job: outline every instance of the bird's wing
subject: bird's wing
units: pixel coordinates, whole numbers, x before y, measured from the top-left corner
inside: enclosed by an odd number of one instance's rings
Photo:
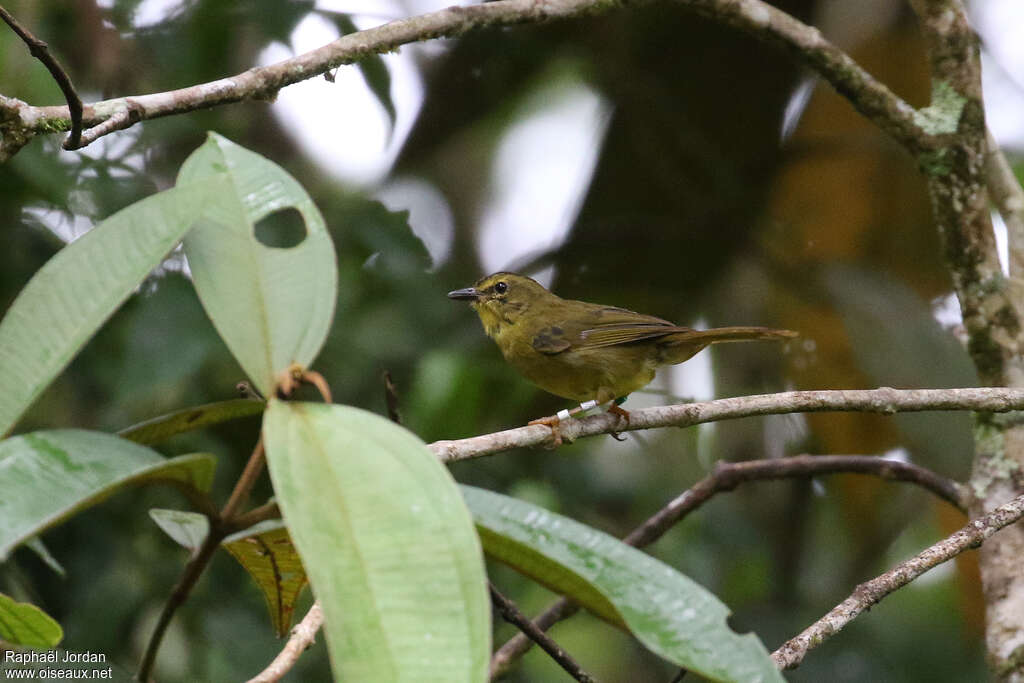
[[[533,337],[533,347],[541,353],[556,354],[569,349],[595,348],[629,343],[686,331],[691,328],[680,327],[662,319],[615,307],[595,307],[574,311],[572,319],[540,329]]]

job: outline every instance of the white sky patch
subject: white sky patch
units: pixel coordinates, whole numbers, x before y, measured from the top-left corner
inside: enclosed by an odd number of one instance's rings
[[[802,444],[806,439],[810,430],[805,415],[796,413],[795,414],[771,415],[763,417],[762,449],[766,458],[781,458],[786,456],[789,449],[793,444]]]
[[[882,459],[908,464],[913,463],[908,450],[902,447],[896,447],[898,448],[891,449],[882,454]]]
[[[975,0],[971,4],[971,22],[982,37],[985,50],[982,56],[983,89],[986,106],[986,122],[1000,145],[1024,149],[1024,42],[1021,38],[1021,29],[1024,25],[1024,3],[1019,0]]]
[[[450,253],[454,235],[454,221],[451,209],[443,194],[431,183],[413,176],[393,178],[375,193],[375,197],[392,211],[409,210],[409,221],[411,229],[424,244],[430,255],[433,268],[437,268],[446,261]]]
[[[137,28],[143,28],[152,26],[161,23],[171,15],[183,7],[184,3],[180,0],[143,0],[136,8],[133,18],[133,25]],[[111,7],[114,2],[110,2]]]
[[[791,95],[785,107],[780,134],[780,142],[786,142],[796,129],[809,102],[818,81],[817,77],[809,77],[801,81]]]
[[[509,129],[499,144],[491,179],[492,197],[482,216],[479,249],[484,271],[491,272],[506,269],[518,260],[557,246],[564,241],[578,212],[593,173],[610,116],[609,104],[598,93],[581,83],[562,84],[539,90],[524,106],[528,114]]]
[[[46,206],[35,205],[23,208],[22,213],[47,229],[65,243],[70,243],[90,230],[93,226],[92,220],[76,212],[70,215]]]
[[[281,89],[274,105],[274,111],[305,152],[321,166],[340,180],[363,186],[373,185],[385,177],[409,131],[422,103],[423,84],[413,56],[414,47],[404,47],[401,52],[383,55],[391,78],[391,95],[398,115],[391,136],[387,112],[366,84],[360,71],[353,65],[342,66],[337,70],[334,84],[318,77]],[[260,54],[259,64],[268,65],[317,48],[336,39],[339,35],[335,26],[322,16],[313,14],[301,21],[292,35],[290,48],[274,43]],[[353,21],[361,29],[383,23],[379,18],[354,16]],[[398,6],[377,3],[382,12]]]
[[[675,396],[701,401],[714,399],[714,379],[711,352],[705,349],[692,358],[683,363],[665,368],[662,372],[667,374],[669,392]],[[695,329],[707,329],[707,322],[703,319],[699,319],[691,326]]]
[[[1009,257],[1008,250],[1008,233],[1006,225],[1000,213],[994,210],[991,215],[997,250],[997,254],[1003,274],[1008,276],[1009,272],[1008,261]]]
[[[944,329],[950,329],[958,327],[962,324],[962,315],[958,299],[955,293],[951,293],[931,301],[932,315]]]

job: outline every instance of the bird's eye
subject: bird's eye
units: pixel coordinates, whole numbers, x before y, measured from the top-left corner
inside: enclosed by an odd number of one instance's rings
[[[507,292],[508,287],[507,283],[503,281],[500,281],[494,285],[494,291],[498,294],[503,294]]]

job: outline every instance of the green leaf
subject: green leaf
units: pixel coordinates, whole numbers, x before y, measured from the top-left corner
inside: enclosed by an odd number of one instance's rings
[[[199,429],[232,420],[247,417],[261,413],[265,406],[265,402],[257,399],[232,399],[180,410],[132,426],[120,431],[118,435],[122,438],[146,445],[158,444],[178,434]]]
[[[337,681],[380,681],[403,680],[449,682],[486,680],[490,647],[489,601],[480,547],[470,516],[449,473],[411,432],[374,414],[345,406],[270,401],[263,421],[268,465],[279,505],[325,615],[325,634]]]
[[[321,348],[332,320],[337,291],[337,266],[332,244],[321,215],[299,183],[276,164],[211,132],[207,141],[186,160],[179,173],[178,184],[190,184],[226,173],[230,179],[229,187],[209,209],[184,242],[197,293],[216,328],[257,388],[265,395],[272,395],[279,374],[294,364],[307,368]],[[254,224],[274,212],[291,208],[297,210],[305,223],[306,235],[301,243],[291,248],[270,248],[256,240]]]
[[[0,323],[0,426],[0,436],[8,433],[29,405],[67,364],[93,334],[184,236],[208,198],[219,191],[219,179],[207,178],[207,182],[199,185],[183,185],[139,201],[109,217],[80,238],[63,248],[37,272],[19,294]]]
[[[677,665],[716,681],[784,681],[762,644],[754,634],[736,635],[725,623],[730,610],[710,592],[667,565],[609,535],[529,503],[469,486],[460,486],[467,504],[472,512],[486,553],[554,590],[563,593],[606,620],[624,625],[651,651]]]
[[[186,549],[193,550],[199,547],[205,539],[209,532],[210,526],[208,517],[202,514],[186,511],[166,509],[150,509],[149,514],[155,523],[171,538]]]
[[[5,594],[0,593],[0,640],[15,645],[38,649],[49,649],[54,647],[64,638],[61,626],[43,611],[31,604],[17,602]]]
[[[281,520],[267,520],[225,539],[222,545],[248,572],[264,596],[272,623],[278,637],[284,637],[288,632],[297,600],[307,581],[306,573],[286,528]]]
[[[194,498],[210,488],[216,460],[209,454],[190,454],[168,459],[147,448],[108,434],[81,430],[52,430],[35,432],[0,441],[0,562],[17,545],[111,495],[126,486],[147,483],[165,483],[176,487]]]

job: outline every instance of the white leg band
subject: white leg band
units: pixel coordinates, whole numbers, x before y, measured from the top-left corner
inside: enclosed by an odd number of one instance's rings
[[[566,421],[570,419],[570,412],[566,409],[562,409],[556,414],[557,418],[561,421]]]
[[[595,408],[598,404],[596,400],[590,400],[580,404],[581,410],[586,411]]]

